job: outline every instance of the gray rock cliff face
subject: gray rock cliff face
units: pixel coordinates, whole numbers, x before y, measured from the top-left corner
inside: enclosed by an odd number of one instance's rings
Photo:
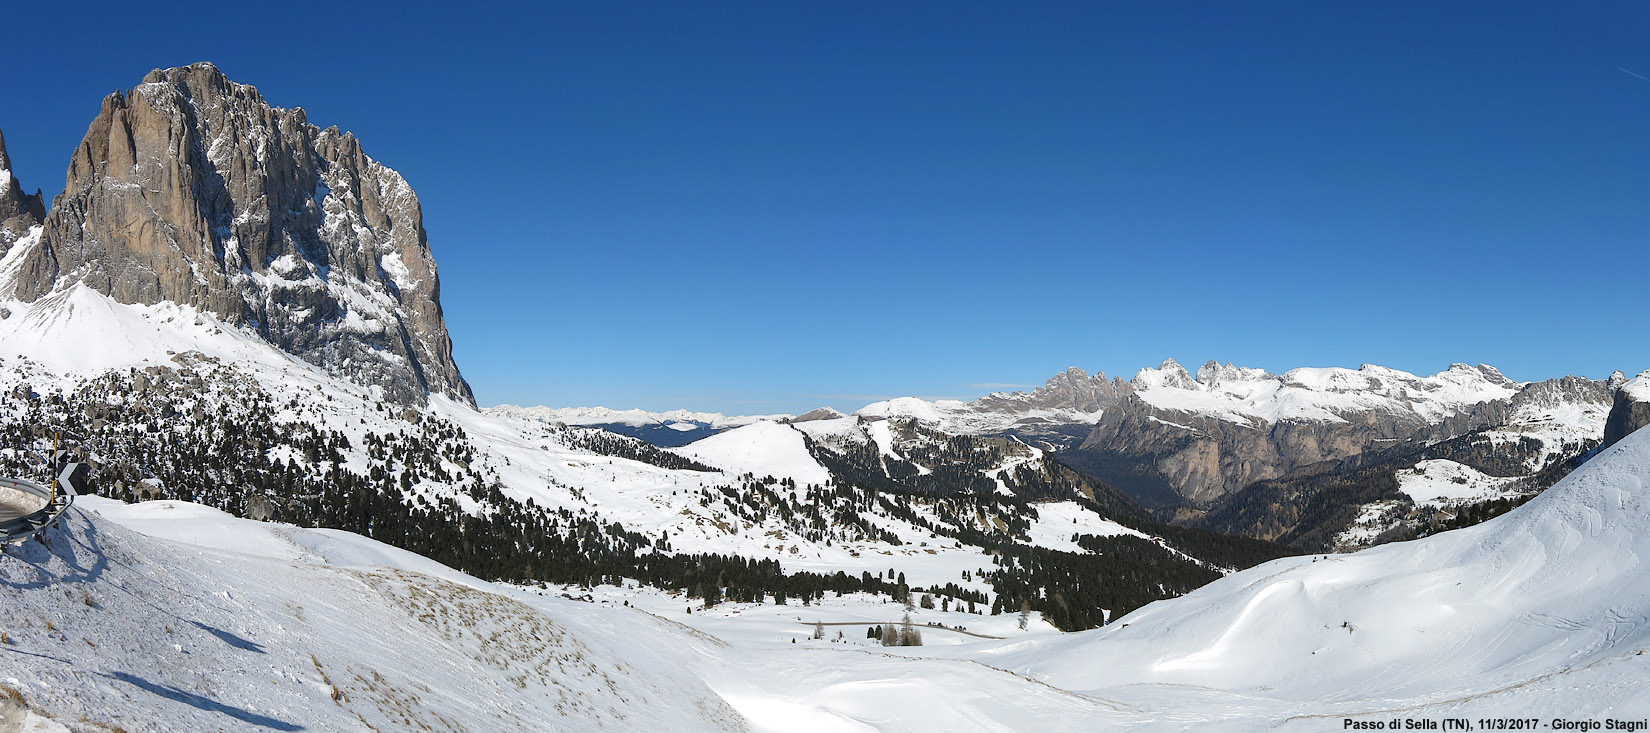
[[[1131,458],[1152,467],[1185,502],[1201,506],[1257,481],[1280,477],[1303,466],[1349,457],[1424,435],[1465,432],[1467,425],[1480,426],[1489,422],[1489,415],[1463,421],[1457,430],[1429,424],[1410,412],[1369,412],[1348,415],[1345,422],[1299,421],[1241,424],[1203,413],[1156,408],[1135,396],[1107,411],[1077,451]]]
[[[473,404],[473,396],[453,361],[439,296],[440,289],[416,194],[399,174],[367,156],[354,135],[309,124],[303,110],[271,107],[253,87],[232,82],[210,63],[150,72],[133,90],[108,96],[72,157],[64,191],[50,211],[39,246],[26,256],[15,294],[28,302],[82,284],[124,303],[151,304],[165,300],[193,306],[250,330],[287,352],[360,382],[382,387],[386,398],[401,403],[421,403],[432,392]]]
[[[1285,419],[1272,422],[1255,419],[1246,423],[1203,412],[1167,409],[1149,404],[1134,394],[1108,409],[1076,451],[1076,459],[1126,490],[1146,477],[1145,483],[1160,486],[1158,500],[1164,487],[1190,506],[1203,506],[1258,481],[1283,477],[1314,464],[1345,459],[1411,442],[1433,443],[1485,429],[1540,431],[1541,418],[1526,428],[1519,417],[1563,406],[1607,405],[1616,384],[1573,376],[1523,385],[1509,398],[1481,402],[1439,419],[1430,420],[1412,411],[1401,409],[1352,410],[1341,413],[1337,421]],[[1221,378],[1220,369],[1206,364],[1195,381],[1209,384]],[[1488,377],[1504,381],[1498,372]],[[1554,451],[1572,447],[1554,445]],[[1650,405],[1643,406],[1650,418]]]
[[[1642,386],[1648,381],[1645,374],[1622,388],[1615,390],[1611,410],[1606,420],[1603,446],[1607,448],[1623,438],[1650,423],[1650,396]]]
[[[1004,421],[1012,421],[1014,416],[1041,411],[1061,411],[1071,413],[1097,413],[1118,403],[1132,392],[1128,383],[1120,379],[1111,380],[1103,373],[1097,372],[1091,377],[1081,368],[1071,367],[1051,377],[1043,386],[1029,392],[993,393],[980,398],[969,404],[968,409],[976,414],[1005,416]]]
[[[12,165],[7,152],[3,134],[0,134],[0,253],[9,250],[12,245],[27,234],[46,217],[42,196],[38,191],[32,195],[24,194],[20,183],[12,171]]]

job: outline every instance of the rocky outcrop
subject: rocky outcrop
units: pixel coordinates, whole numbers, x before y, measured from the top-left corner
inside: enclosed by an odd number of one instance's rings
[[[386,399],[413,404],[436,392],[473,404],[473,395],[454,364],[439,297],[439,284],[415,193],[399,174],[367,156],[354,135],[310,125],[303,110],[270,107],[255,88],[230,81],[210,63],[150,72],[135,89],[107,97],[72,158],[64,191],[47,217],[39,246],[28,254],[14,287],[17,297],[30,301],[82,284],[124,303],[146,304],[167,301],[190,305],[252,331],[283,350],[363,383],[382,387]]]
[[[1010,432],[1059,445],[1070,445],[1080,441],[1088,425],[1098,420],[1102,412],[1132,392],[1129,383],[1121,379],[1111,380],[1098,371],[1091,377],[1082,369],[1071,367],[1049,379],[1045,385],[1032,391],[995,392],[968,403],[954,400],[927,401],[914,398],[903,398],[870,404],[855,413],[869,418],[912,417],[926,421],[951,432],[976,434]]]
[[[825,420],[832,420],[845,417],[845,414],[833,408],[827,406],[818,408],[794,417],[790,418],[789,422],[794,423],[811,422]]]
[[[1615,392],[1611,410],[1606,420],[1604,439],[1604,447],[1609,447],[1628,435],[1650,423],[1650,370],[1623,385]]]
[[[1006,414],[1042,412],[1097,413],[1117,403],[1132,391],[1124,380],[1109,380],[1103,372],[1097,372],[1091,377],[1083,370],[1074,366],[1051,377],[1044,385],[1031,392],[992,393],[969,404],[977,412],[997,412]]]
[[[24,194],[21,184],[15,176],[6,148],[3,134],[0,134],[0,253],[9,250],[12,245],[28,234],[32,228],[39,225],[46,216],[42,197],[39,191],[32,195]]]

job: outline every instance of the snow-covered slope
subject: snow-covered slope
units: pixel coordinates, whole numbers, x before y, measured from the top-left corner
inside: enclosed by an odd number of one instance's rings
[[[1225,578],[1184,597],[1151,605],[1102,630],[1004,650],[994,664],[1021,671],[1058,687],[1106,697],[1143,686],[1175,691],[1176,698],[1196,697],[1190,690],[1215,690],[1197,704],[1213,711],[1228,696],[1245,707],[1297,713],[1304,707],[1339,715],[1379,711],[1473,709],[1497,715],[1650,714],[1650,697],[1626,693],[1650,679],[1650,663],[1642,652],[1650,642],[1650,497],[1650,433],[1639,431],[1523,507],[1503,517],[1474,527],[1346,555],[1283,559]]]
[[[700,440],[676,451],[734,474],[751,473],[759,477],[770,476],[783,479],[787,478],[803,484],[826,484],[830,479],[830,474],[808,451],[801,432],[791,426],[768,422],[758,422]]]
[[[148,731],[255,730],[738,730],[743,718],[681,664],[658,665],[656,651],[688,643],[672,625],[636,612],[592,614],[589,606],[485,583],[420,557],[347,533],[241,521],[198,505],[163,501],[131,506],[91,497],[71,509],[61,530],[50,533],[50,548],[34,542],[10,549],[0,563],[5,661],[3,682],[29,710],[40,730],[54,730],[41,717],[76,730],[121,728]],[[184,544],[133,532],[120,524],[188,542]]]

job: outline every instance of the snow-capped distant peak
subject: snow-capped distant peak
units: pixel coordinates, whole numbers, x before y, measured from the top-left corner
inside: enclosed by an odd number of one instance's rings
[[[1033,392],[991,393],[972,402],[905,397],[871,403],[853,414],[873,419],[896,417],[914,418],[954,432],[988,432],[1039,424],[1096,424],[1106,410],[1128,401],[1131,394],[1153,408],[1205,414],[1244,425],[1289,420],[1343,422],[1349,414],[1373,411],[1409,413],[1427,424],[1463,413],[1479,403],[1508,399],[1526,387],[1487,365],[1456,364],[1427,378],[1389,367],[1365,364],[1357,369],[1302,367],[1276,375],[1264,369],[1207,361],[1193,374],[1171,357],[1155,367],[1141,368],[1130,381],[1110,380],[1100,371],[1091,376],[1075,366],[1057,374]]]
[[[1340,422],[1347,413],[1376,410],[1410,412],[1429,422],[1460,413],[1477,403],[1511,398],[1522,386],[1488,365],[1455,364],[1433,376],[1423,377],[1392,368],[1366,364],[1357,369],[1302,367],[1274,376],[1264,370],[1206,363],[1195,379],[1171,358],[1158,367],[1142,369],[1130,383],[1137,395],[1148,404],[1158,408],[1210,414],[1235,422],[1298,420]]]
[[[929,401],[914,397],[902,397],[868,404],[853,414],[873,418],[910,417],[936,423],[943,422],[948,414],[965,407],[967,403],[956,400],[943,400]]]
[[[568,425],[625,425],[637,427],[649,425],[665,425],[671,427],[682,424],[719,429],[733,428],[758,422],[775,422],[792,417],[784,414],[731,416],[720,413],[698,412],[679,409],[661,412],[652,412],[639,409],[617,410],[599,406],[554,408],[542,406],[527,407],[507,404],[482,409],[485,414],[548,423],[562,423]]]
[[[1157,368],[1147,367],[1141,369],[1130,383],[1137,391],[1152,388],[1198,389],[1198,384],[1187,370],[1172,358],[1166,358]]]

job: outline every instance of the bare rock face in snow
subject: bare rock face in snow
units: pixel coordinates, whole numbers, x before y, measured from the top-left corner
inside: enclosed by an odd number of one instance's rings
[[[996,429],[1012,426],[1021,429],[1035,428],[1039,423],[1055,423],[1072,420],[1081,420],[1083,416],[1098,416],[1103,410],[1118,404],[1132,392],[1129,384],[1121,379],[1112,380],[1098,370],[1092,377],[1080,368],[1070,367],[1064,371],[1056,374],[1043,385],[1030,392],[992,393],[967,404],[963,409],[972,418]]]
[[[1648,371],[1627,382],[1615,391],[1612,407],[1606,422],[1604,438],[1604,447],[1609,447],[1628,435],[1650,423],[1650,371]]]
[[[15,287],[17,296],[30,302],[81,283],[124,303],[151,304],[165,300],[190,305],[251,330],[286,352],[363,383],[382,387],[388,400],[417,404],[433,392],[473,404],[473,395],[454,364],[439,297],[439,284],[415,193],[399,174],[367,156],[354,135],[309,124],[303,110],[271,107],[253,87],[232,82],[210,63],[150,72],[134,90],[108,96],[72,158],[64,192],[54,205],[37,248],[28,254]]]
[[[790,419],[789,422],[796,423],[838,419],[845,416],[844,413],[829,407],[820,407]]]
[[[996,393],[980,398],[973,405],[980,410],[1000,410],[1005,412],[1043,410],[1094,413],[1116,404],[1131,391],[1127,384],[1121,380],[1109,380],[1103,372],[1096,372],[1092,377],[1075,366],[1053,376],[1042,386],[1029,393]]]
[[[19,182],[12,172],[11,162],[6,150],[3,134],[0,134],[0,253],[8,250],[16,242],[28,234],[33,227],[39,225],[45,217],[43,199],[38,191],[32,195],[25,195]]]

